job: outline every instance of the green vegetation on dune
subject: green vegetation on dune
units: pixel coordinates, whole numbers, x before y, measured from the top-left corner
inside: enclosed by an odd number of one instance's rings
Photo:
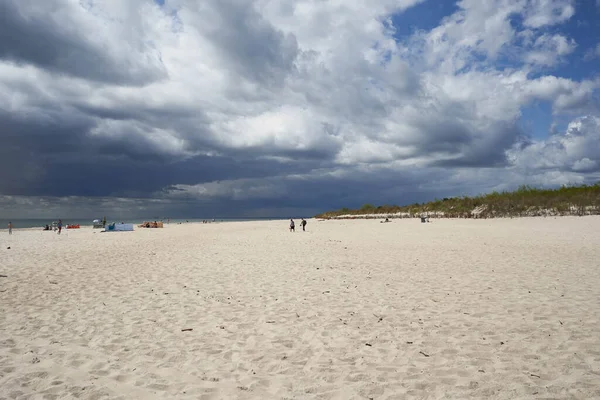
[[[353,210],[345,208],[320,214],[314,217],[324,219],[345,217],[349,218],[373,215],[380,217],[396,214],[406,217],[414,217],[425,214],[442,216],[452,218],[469,218],[473,217],[482,218],[524,216],[551,215],[577,215],[600,214],[600,182],[594,185],[564,186],[558,189],[540,189],[529,186],[521,186],[516,191],[508,192],[494,192],[474,197],[457,197],[440,199],[427,203],[403,206],[391,205],[374,206],[370,204],[365,204],[359,209]]]

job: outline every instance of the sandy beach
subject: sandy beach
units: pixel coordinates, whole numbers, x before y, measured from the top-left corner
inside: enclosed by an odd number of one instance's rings
[[[288,221],[169,225],[162,229],[140,229],[133,232],[100,233],[89,228],[56,233],[36,230],[0,232],[0,399],[416,399],[600,399],[600,217],[564,217],[485,220],[433,220],[428,225],[415,220],[396,220],[385,225],[374,220],[308,222],[307,231],[288,232]]]

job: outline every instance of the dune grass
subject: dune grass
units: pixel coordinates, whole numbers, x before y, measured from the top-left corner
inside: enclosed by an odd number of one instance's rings
[[[494,192],[473,197],[458,197],[438,199],[427,203],[402,206],[392,205],[375,206],[371,204],[365,204],[359,209],[351,209],[345,208],[335,211],[325,212],[314,217],[318,218],[338,218],[342,216],[349,218],[370,215],[385,217],[386,215],[401,214],[405,217],[411,217],[426,214],[448,217],[460,217],[464,218],[477,217],[485,218],[496,217],[528,216],[545,215],[577,215],[600,214],[600,182],[593,185],[565,186],[557,189],[541,189],[525,185],[514,191]]]

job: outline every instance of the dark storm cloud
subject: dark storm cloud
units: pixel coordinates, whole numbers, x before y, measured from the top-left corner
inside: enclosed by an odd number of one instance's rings
[[[222,156],[211,156],[199,155],[184,158],[162,152],[160,148],[147,144],[143,135],[137,136],[125,135],[115,137],[89,134],[97,125],[97,120],[83,115],[72,115],[53,112],[24,119],[0,110],[0,172],[0,193],[11,195],[46,196],[102,196],[113,195],[146,197],[172,184],[190,184],[239,178],[253,178],[311,170],[317,158],[324,158],[320,153],[310,154],[293,162],[281,163],[277,161],[261,158],[266,152],[259,149],[229,152]]]
[[[216,157],[199,156],[183,161],[168,162],[157,160],[105,159],[94,158],[88,162],[55,162],[47,170],[48,182],[35,188],[36,194],[55,196],[69,195],[90,196],[148,197],[175,183],[192,185],[201,182],[209,182],[239,178],[259,178],[271,176],[275,170],[280,173],[295,172],[304,168],[300,165],[286,166],[274,161],[254,160],[229,157]]]
[[[107,133],[96,146],[99,152],[111,154],[122,153],[135,158],[145,158],[145,154],[152,153],[157,157],[174,158],[165,150],[160,150],[156,145],[147,142],[147,134],[153,129],[165,129],[172,137],[182,140],[185,144],[185,150],[191,153],[198,152],[220,154],[239,160],[277,157],[300,164],[306,161],[312,161],[317,169],[322,163],[332,160],[342,145],[334,140],[323,140],[313,147],[298,149],[282,148],[274,140],[265,141],[258,146],[247,145],[242,148],[233,148],[219,139],[219,131],[215,132],[211,126],[211,119],[200,109],[192,109],[167,105],[163,107],[148,107],[136,104],[126,104],[119,108],[91,106],[87,104],[72,104],[72,106],[83,114],[104,121],[116,121],[123,124],[110,124],[104,129]],[[336,130],[327,124],[320,126],[324,139],[336,139]]]
[[[294,35],[284,33],[276,29],[260,15],[251,2],[235,0],[218,0],[205,3],[213,6],[214,16],[211,24],[203,23],[200,29],[207,31],[207,36],[219,49],[219,53],[235,70],[239,71],[242,75],[266,85],[281,84],[283,79],[293,68],[299,49]]]
[[[454,143],[456,147],[451,150],[455,154],[460,154],[454,159],[436,161],[432,163],[433,166],[446,167],[473,167],[477,168],[484,167],[505,167],[509,164],[507,159],[506,152],[518,141],[523,137],[523,131],[515,124],[498,124],[500,125],[491,126],[484,131],[480,130],[466,134],[463,140]],[[443,136],[440,136],[440,141],[443,141]]]
[[[261,179],[250,179],[233,182],[225,182],[225,188],[217,188],[211,184],[203,186],[201,191],[183,188],[175,191],[173,199],[181,200],[217,203],[232,209],[239,209],[242,204],[242,209],[277,208],[285,207],[316,210],[337,209],[345,207],[358,208],[364,204],[376,201],[377,205],[390,204],[409,204],[439,194],[445,194],[448,189],[448,171],[444,169],[427,169],[398,171],[379,167],[376,174],[359,168],[351,168],[341,176],[332,176],[324,172],[312,171],[310,175],[294,177],[280,176]],[[232,192],[240,192],[240,198],[236,199]],[[257,188],[262,190],[258,193],[253,193]]]
[[[85,119],[73,118],[66,120],[57,119],[55,114],[49,113],[45,115],[27,116],[27,120],[17,117],[13,114],[0,110],[0,194],[33,194],[37,192],[36,188],[47,178],[47,166],[50,161],[62,157],[69,157],[86,148],[87,144],[79,132],[85,132],[92,126],[91,121]]]
[[[92,42],[93,37],[82,31],[77,32],[81,22],[74,19],[72,6],[62,1],[54,0],[34,1],[28,0],[18,1],[4,0],[0,2],[0,60],[6,60],[21,64],[30,64],[53,72],[101,82],[128,85],[142,85],[166,77],[166,73],[160,62],[157,54],[152,57],[152,49],[146,46],[139,49],[132,49],[134,53],[147,53],[149,58],[154,57],[154,61],[136,59],[134,55],[119,59],[106,52],[101,41]]]

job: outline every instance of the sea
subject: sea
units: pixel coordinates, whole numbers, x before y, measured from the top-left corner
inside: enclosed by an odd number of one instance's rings
[[[136,225],[140,224],[145,221],[161,221],[172,224],[187,223],[198,223],[203,221],[218,222],[231,222],[258,221],[279,220],[285,218],[197,218],[181,219],[155,218],[119,219],[112,219],[107,216],[107,223],[119,222],[130,223]],[[38,228],[42,229],[46,225],[52,225],[53,222],[57,222],[59,220],[50,218],[48,219],[0,219],[0,229],[7,229],[8,223],[12,221],[13,229],[23,229]],[[88,226],[92,227],[94,218],[89,219],[78,218],[62,218],[63,226],[72,225]],[[102,217],[96,219],[102,219]]]

